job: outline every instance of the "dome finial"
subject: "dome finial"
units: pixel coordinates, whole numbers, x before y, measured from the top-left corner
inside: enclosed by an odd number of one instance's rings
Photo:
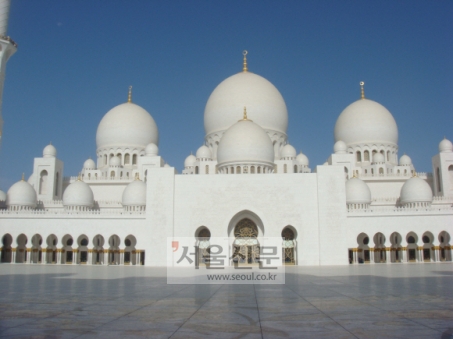
[[[365,99],[364,88],[365,83],[362,81],[360,82],[361,90],[361,99]]]
[[[246,51],[245,49],[242,54],[243,54],[243,72],[247,72],[248,70],[247,65],[247,61],[246,56],[248,53],[247,49]]]
[[[132,86],[129,86],[128,99],[128,101],[126,102],[131,103],[132,101]]]
[[[25,181],[24,178],[24,173],[22,173],[22,176],[21,181]]]

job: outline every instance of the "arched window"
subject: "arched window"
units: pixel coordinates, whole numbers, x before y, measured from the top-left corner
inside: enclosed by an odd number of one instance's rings
[[[255,173],[255,167],[253,166],[251,166],[250,173],[253,174]]]
[[[107,155],[104,155],[103,158],[103,165],[107,165]]]
[[[261,167],[258,167],[257,169],[257,173],[260,174],[261,172]]]
[[[298,172],[297,167],[297,165],[294,165],[294,173],[297,173]]]
[[[436,170],[436,175],[438,190],[438,192],[441,192],[442,191],[441,186],[440,174],[440,170],[438,167]]]
[[[55,190],[54,195],[57,196],[58,196],[59,190],[58,192],[59,180],[59,174],[57,171],[55,178]]]
[[[133,154],[132,161],[132,165],[136,165],[137,163],[137,154]]]
[[[387,151],[387,161],[390,161],[390,151]]]
[[[130,164],[130,155],[128,152],[126,155],[125,153],[124,164]]]
[[[242,167],[238,166],[236,168],[236,173],[239,174],[241,173],[241,168]]]
[[[48,177],[48,173],[46,170],[42,170],[40,174],[39,189],[39,194],[43,194],[43,195],[47,194],[47,187],[48,183],[47,182]]]
[[[384,170],[381,166],[381,168],[379,168],[379,174],[384,174]]]
[[[234,174],[234,167],[231,167],[231,174]]]
[[[356,160],[357,162],[361,162],[362,160],[361,153],[362,152],[358,151],[356,153]]]
[[[450,165],[448,169],[449,173],[450,185],[450,189],[453,189],[453,165]]]
[[[370,160],[369,151],[367,150],[365,151],[364,152],[364,161],[368,161]]]
[[[205,169],[206,174],[209,174],[209,165],[207,165],[206,164]]]
[[[197,165],[195,168],[195,174],[199,174],[199,168]]]
[[[110,176],[110,177],[114,178],[112,177],[115,177],[115,172],[113,171],[111,171]]]
[[[284,173],[287,173],[287,164],[284,164]]]

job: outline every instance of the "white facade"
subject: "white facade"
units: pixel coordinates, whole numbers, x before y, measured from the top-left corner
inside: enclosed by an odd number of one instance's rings
[[[340,265],[364,263],[390,263],[452,261],[450,237],[453,231],[453,147],[447,139],[440,142],[438,155],[432,159],[434,176],[428,173],[417,173],[409,157],[404,155],[398,160],[398,129],[392,114],[381,105],[364,97],[353,103],[340,114],[335,129],[335,145],[327,163],[310,170],[308,158],[287,143],[288,115],[283,97],[269,81],[248,71],[244,56],[244,70],[219,84],[211,95],[205,109],[205,142],[195,154],[187,157],[182,175],[165,163],[158,150],[159,133],[154,120],[148,112],[132,102],[130,92],[128,101],[115,107],[104,116],[97,130],[97,162],[89,159],[82,164],[79,177],[63,177],[64,167],[52,145],[45,146],[42,157],[34,159],[33,173],[27,182],[23,180],[12,186],[6,194],[0,191],[0,215],[1,261],[6,263],[77,264],[142,264],[150,266],[166,265],[166,237],[193,237],[195,243],[198,237],[231,237],[229,256],[234,261],[234,240],[241,226],[247,224],[254,236],[282,237],[285,250],[285,263],[299,265]]]

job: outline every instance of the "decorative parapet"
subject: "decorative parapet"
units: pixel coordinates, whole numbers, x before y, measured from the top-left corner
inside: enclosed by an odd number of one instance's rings
[[[0,39],[3,40],[10,42],[13,46],[17,48],[18,47],[17,43],[8,36],[0,35]]]
[[[84,182],[96,182],[100,181],[121,182],[130,182],[134,180],[134,178],[132,177],[109,177],[105,176],[97,177],[92,176],[94,177],[89,178],[85,176],[83,179]],[[79,178],[76,176],[71,176],[69,177],[64,177],[63,181],[71,183],[77,180]]]
[[[347,211],[349,216],[374,216],[378,215],[382,216],[397,215],[418,215],[423,214],[428,215],[432,215],[453,214],[453,206],[449,205],[441,205],[435,206],[431,205],[430,207],[412,207],[396,206],[392,207],[384,206],[372,206],[367,209],[348,209]]]
[[[62,207],[57,209],[39,209],[17,210],[0,210],[0,217],[13,216],[35,217],[42,216],[48,217],[69,216],[73,216],[78,215],[86,217],[93,217],[100,216],[98,217],[113,216],[118,217],[125,216],[123,217],[132,216],[141,216],[146,214],[146,210],[134,210],[126,211],[122,208],[105,208],[94,210],[69,210]]]
[[[385,178],[390,179],[394,179],[409,178],[413,176],[412,172],[408,171],[408,173],[399,173],[401,174],[395,173],[389,173],[383,174],[373,173],[375,174],[369,173],[358,173],[358,177],[361,178],[380,178],[384,179]],[[422,179],[425,179],[432,178],[432,173],[424,172],[416,172],[416,175]]]

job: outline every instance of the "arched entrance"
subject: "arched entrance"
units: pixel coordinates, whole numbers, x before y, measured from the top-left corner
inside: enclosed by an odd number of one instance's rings
[[[367,234],[365,233],[360,233],[358,237],[357,238],[358,245],[357,254],[357,260],[359,264],[368,263],[370,263],[370,249],[368,245],[369,243],[369,238]]]
[[[282,231],[281,235],[283,240],[282,249],[282,258],[283,264],[288,265],[295,265],[295,234],[293,230],[289,227],[285,227]]]
[[[103,249],[104,243],[104,238],[103,236],[98,234],[93,239],[93,265],[99,265],[104,264],[104,247]]]
[[[31,244],[32,242],[31,262],[34,263],[41,263],[42,261],[42,246],[41,248],[42,242],[42,238],[40,234],[36,234],[32,237]]]
[[[233,265],[249,265],[258,264],[259,259],[260,255],[260,246],[257,238],[258,236],[258,227],[251,219],[245,218],[238,222],[234,230],[233,255],[232,254]]]
[[[440,243],[439,250],[439,260],[442,261],[452,261],[452,253],[450,243],[450,236],[448,232],[444,231],[441,231],[438,238]]]
[[[402,243],[402,236],[397,232],[393,232],[390,237],[391,247],[391,262],[395,263],[399,263],[403,261],[403,255],[401,241]]]
[[[48,236],[46,241],[47,245],[46,254],[46,263],[49,263],[56,264],[58,259],[57,256],[57,245],[58,241],[57,237],[53,234],[52,234]]]
[[[209,249],[210,245],[210,239],[211,235],[210,231],[207,227],[203,227],[197,231],[196,236],[196,266],[201,265],[209,265],[210,261],[210,253]]]
[[[9,234],[5,234],[2,238],[1,260],[2,263],[11,263],[12,261],[12,246],[11,246],[13,241],[12,236]]]

